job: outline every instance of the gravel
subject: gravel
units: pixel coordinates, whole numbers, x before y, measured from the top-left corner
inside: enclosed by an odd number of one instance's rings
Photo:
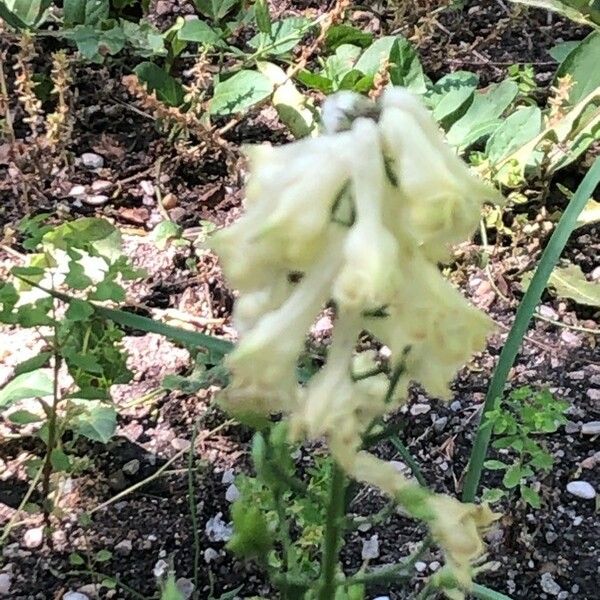
[[[567,491],[571,494],[580,498],[587,499],[592,499],[596,497],[596,492],[592,485],[585,481],[579,480],[568,482]]]
[[[89,152],[81,154],[81,161],[84,167],[91,170],[99,169],[104,166],[104,159],[100,155],[93,153]]]
[[[556,596],[562,591],[560,585],[555,581],[550,573],[545,573],[541,575],[540,586],[544,592],[553,596]]]

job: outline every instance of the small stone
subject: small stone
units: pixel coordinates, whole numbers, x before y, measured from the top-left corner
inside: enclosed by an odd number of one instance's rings
[[[594,455],[590,456],[583,460],[580,464],[582,468],[588,469],[592,469],[596,467],[596,465],[600,464],[600,450],[594,454]]]
[[[163,16],[171,13],[171,2],[168,0],[159,0],[155,6],[155,13],[159,16]]]
[[[68,196],[73,197],[78,197],[85,196],[86,194],[86,187],[83,185],[74,185],[70,190],[68,193]]]
[[[454,411],[452,412],[457,412],[462,409],[460,408],[462,407],[460,401],[456,400],[458,401],[453,401],[450,405],[450,410]]]
[[[415,403],[417,404],[413,404],[410,408],[410,414],[414,416],[417,416],[421,414],[425,414],[429,412],[431,410],[431,406],[429,404],[419,403]]]
[[[372,528],[372,524],[368,522],[364,522],[364,523],[359,524],[357,528],[360,532],[365,533],[371,530]]]
[[[30,529],[26,531],[23,537],[23,542],[26,548],[33,549],[38,547],[42,544],[43,538],[43,527],[39,527]]]
[[[89,598],[86,594],[76,591],[69,591],[62,596],[62,600],[89,600]]]
[[[541,316],[555,320],[558,319],[558,315],[554,309],[549,306],[545,305],[541,305],[539,309],[539,312]]]
[[[109,196],[102,194],[96,194],[83,197],[82,200],[83,203],[92,206],[101,206],[105,204],[109,201]]]
[[[0,573],[0,595],[8,595],[10,591],[12,581],[12,577],[10,573]]]
[[[206,534],[209,540],[215,542],[222,541],[226,542],[230,540],[233,534],[233,528],[231,523],[227,523],[222,520],[222,513],[220,512],[206,522],[205,529]]]
[[[143,192],[145,196],[153,196],[154,194],[154,187],[151,181],[147,180],[142,180],[139,185]]]
[[[549,544],[553,544],[558,538],[558,535],[553,531],[547,531],[545,535],[546,542]]]
[[[166,573],[168,568],[168,564],[165,560],[161,559],[155,563],[153,570],[153,574],[156,579],[161,579]]]
[[[371,536],[369,540],[364,541],[362,547],[361,556],[363,560],[370,560],[378,558],[380,554],[379,551],[379,544],[378,535],[376,534]]]
[[[432,572],[433,572],[437,571],[440,567],[441,565],[438,561],[434,561],[429,564],[429,567]]]
[[[99,598],[100,587],[99,585],[92,583],[78,588],[77,592],[83,594],[92,598]]]
[[[139,472],[140,466],[140,462],[138,459],[134,459],[130,461],[123,465],[122,470],[125,474],[130,475],[134,475]]]
[[[592,280],[595,281],[600,279],[600,266],[599,266],[595,268],[594,268],[590,275]]]
[[[580,346],[581,340],[579,336],[570,331],[565,329],[561,333],[560,337],[563,342],[567,345],[573,347]]]
[[[172,193],[168,193],[163,197],[162,201],[162,205],[164,209],[169,210],[174,209],[178,204],[178,199],[176,195]]]
[[[234,482],[235,480],[235,474],[233,469],[229,469],[225,471],[224,470],[221,481],[224,485],[228,485]]]
[[[81,154],[81,161],[84,167],[91,170],[99,169],[104,166],[104,159],[100,155],[93,153],[89,152]]]
[[[236,487],[234,483],[233,483],[228,486],[228,487],[226,491],[225,497],[228,502],[232,503],[239,499],[240,495],[240,493],[237,487]]]
[[[390,597],[388,596],[379,596],[375,598],[373,599],[375,600],[390,600]]]
[[[113,183],[107,180],[99,179],[93,182],[91,186],[92,191],[97,193],[106,191],[113,187]]]
[[[127,556],[131,554],[132,550],[132,543],[130,539],[125,539],[115,545],[114,549],[116,553],[122,556]]]
[[[577,527],[578,526],[583,522],[583,517],[579,516],[576,516],[573,520],[573,525]]]
[[[193,582],[189,579],[181,577],[177,579],[175,584],[177,588],[183,597],[183,600],[188,600],[192,595],[194,591],[195,587]]]
[[[591,421],[593,422],[584,423],[581,427],[581,433],[584,435],[591,435],[591,436],[600,434],[600,421]]]
[[[560,600],[565,600],[569,597],[569,593],[566,591],[562,591],[558,594],[557,599]]]
[[[569,373],[568,375],[569,379],[579,381],[579,380],[583,380],[586,376],[585,371],[581,370],[577,370],[579,371],[574,371]]]
[[[600,401],[600,389],[591,388],[587,390],[587,395],[591,400],[596,401]]]
[[[214,549],[209,547],[210,548],[205,549],[204,552],[204,559],[207,564],[215,560],[219,557],[219,553],[215,550]]]
[[[585,499],[592,499],[596,497],[596,492],[592,485],[586,481],[576,480],[568,483],[567,487],[567,491],[573,495]]]
[[[425,571],[427,569],[427,565],[426,563],[421,561],[417,561],[415,564],[415,568],[417,572],[421,573]]]
[[[449,418],[445,416],[439,418],[434,421],[433,426],[435,431],[439,433],[440,432],[441,432],[445,429],[448,422]]]
[[[188,440],[181,438],[176,438],[171,441],[171,446],[177,451],[185,451],[189,449],[191,444],[190,440]]]
[[[545,573],[541,575],[540,586],[544,592],[553,596],[556,596],[562,591],[560,585],[555,581],[550,573]]]
[[[567,421],[565,424],[565,431],[567,434],[571,434],[579,432],[581,428],[581,426],[579,423],[575,423],[571,421]]]

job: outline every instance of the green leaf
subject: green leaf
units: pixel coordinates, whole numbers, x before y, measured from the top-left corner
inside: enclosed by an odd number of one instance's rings
[[[35,398],[43,398],[51,396],[53,392],[53,383],[50,377],[51,370],[47,369],[39,369],[35,371],[24,373],[15,377],[4,386],[0,391],[0,408],[5,407],[13,403],[24,399]]]
[[[600,203],[592,198],[590,198],[586,204],[584,208],[580,214],[577,220],[577,226],[578,228],[586,225],[596,223],[600,221]]]
[[[334,50],[342,44],[351,44],[363,48],[369,47],[373,42],[373,34],[366,32],[347,24],[340,24],[330,27],[327,31],[325,41],[328,48]]]
[[[378,39],[364,51],[354,66],[363,73],[367,75],[376,75],[380,70],[383,64],[390,59],[390,54],[394,45],[398,39],[404,39],[394,36],[385,36]]]
[[[557,44],[548,50],[548,52],[553,59],[560,64],[564,61],[570,52],[582,42],[579,40],[569,41],[561,42]]]
[[[15,369],[14,375],[16,376],[40,369],[46,365],[49,360],[52,356],[52,352],[40,352],[39,354],[19,364]]]
[[[496,502],[506,496],[506,492],[499,488],[493,488],[491,489],[486,489],[482,496],[482,501],[492,503]]]
[[[18,410],[7,416],[9,421],[18,425],[25,425],[34,423],[38,423],[44,420],[44,417],[40,415],[37,415],[26,410]]]
[[[95,401],[89,401],[86,412],[78,416],[74,423],[74,430],[83,436],[89,439],[103,443],[107,443],[112,436],[116,428],[116,422],[117,414],[115,410],[112,406],[107,406]]]
[[[595,90],[600,89],[600,69],[598,63],[598,56],[600,56],[600,32],[596,32],[589,35],[569,53],[558,69],[556,75],[556,79],[563,77],[568,74],[573,78],[574,84],[569,93],[569,103],[574,106]]]
[[[71,469],[71,462],[68,456],[64,452],[64,451],[58,448],[54,448],[51,453],[50,458],[52,466],[54,472],[69,472]]]
[[[268,4],[266,0],[255,0],[254,6],[255,12],[255,17],[256,21],[259,31],[267,35],[271,36],[272,32],[272,21],[270,13]]]
[[[69,27],[85,23],[85,11],[87,0],[64,0],[63,5],[63,19],[64,25]]]
[[[225,17],[233,8],[239,4],[239,0],[194,0],[194,3],[197,9],[204,15],[216,21],[219,21]]]
[[[99,562],[105,562],[109,561],[112,557],[112,553],[105,549],[101,549],[103,550],[98,551],[95,556],[95,560]]]
[[[66,318],[71,321],[84,321],[88,319],[93,315],[94,311],[93,307],[87,302],[82,300],[75,299],[70,303],[65,315]]]
[[[170,241],[181,238],[182,232],[183,231],[181,227],[172,221],[168,220],[163,220],[154,229],[151,236],[157,247],[162,250],[167,246]]]
[[[161,595],[160,600],[184,600],[184,596],[178,588],[175,581],[174,575],[171,573],[169,573],[167,580],[164,585]]]
[[[520,492],[523,499],[531,506],[536,509],[541,507],[541,499],[539,493],[531,487],[524,485],[520,485]]]
[[[65,278],[65,284],[71,288],[77,290],[82,290],[87,288],[93,284],[92,279],[85,274],[85,268],[80,263],[73,261],[69,262],[69,270]]]
[[[514,81],[506,80],[501,83],[490,87],[489,91],[475,93],[471,104],[466,112],[459,120],[454,123],[448,132],[447,137],[448,143],[461,149],[465,149],[481,139],[490,135],[501,123],[499,119],[518,94],[518,86]]]
[[[75,566],[85,565],[85,561],[83,557],[77,553],[71,553],[69,556],[69,563]]]
[[[134,71],[137,76],[146,86],[149,92],[156,92],[158,98],[162,101],[171,106],[177,107],[183,103],[184,95],[184,91],[180,83],[159,66],[146,60],[137,66]]]
[[[511,0],[529,6],[536,7],[555,12],[575,22],[593,26],[600,25],[600,6],[594,7],[593,0]]]
[[[523,476],[522,468],[520,464],[512,464],[507,470],[503,478],[503,484],[505,487],[510,489],[516,487],[520,482]]]
[[[36,25],[46,9],[50,6],[52,0],[3,0],[0,3],[8,12],[16,17],[18,21],[11,22],[10,17],[7,20],[11,26],[15,26],[19,22],[28,26]],[[0,16],[4,17],[4,10],[0,12]],[[23,27],[16,26],[19,29]]]
[[[390,53],[390,65],[389,69],[391,84],[404,87],[418,94],[423,94],[427,89],[427,83],[419,57],[417,52],[410,42],[403,37],[397,37],[392,46]]]
[[[249,40],[248,44],[264,57],[281,55],[290,51],[298,44],[305,34],[310,28],[312,24],[309,19],[302,17],[290,17],[279,21],[273,22],[271,26],[271,31],[270,35],[261,32]]]
[[[109,17],[109,0],[64,0],[63,6],[64,24],[69,27],[77,25],[96,25]]]
[[[477,75],[473,73],[465,71],[458,71],[444,76],[433,85],[430,92],[426,95],[426,100],[428,104],[433,111],[433,116],[446,126],[450,125],[449,121],[457,120],[453,117],[460,112],[468,102],[472,100],[474,92],[477,87],[479,79]]]
[[[3,0],[0,0],[0,18],[4,21],[11,27],[19,31],[24,29],[28,29],[28,24],[23,21],[14,13],[9,10],[5,4]]]
[[[88,297],[92,300],[104,301],[111,300],[117,302],[121,302],[125,300],[125,293],[122,287],[114,281],[108,280],[104,280],[97,285],[95,291]]]
[[[542,128],[542,115],[540,109],[536,106],[531,106],[519,108],[508,116],[489,138],[486,147],[486,154],[490,161],[494,164],[498,162],[531,140],[538,135]]]
[[[569,264],[568,266],[555,268],[550,275],[548,282],[548,286],[553,288],[559,297],[572,299],[579,304],[595,307],[600,307],[600,283],[587,280],[579,265]]]
[[[44,274],[45,270],[42,268],[34,266],[30,266],[26,267],[13,267],[10,272],[15,276],[19,277],[19,276],[28,278],[41,276]]]
[[[498,460],[489,460],[485,461],[484,466],[486,469],[495,470],[503,470],[508,468],[508,465]]]
[[[113,22],[112,27],[106,29],[102,29],[96,26],[88,25],[78,25],[71,29],[65,29],[58,31],[61,36],[74,42],[82,56],[92,62],[99,63],[103,62],[105,55],[115,55],[122,50],[126,41],[123,29],[117,24]]]
[[[121,20],[120,22],[128,45],[132,48],[135,54],[145,58],[156,56],[164,56],[168,53],[165,44],[165,36],[153,25],[146,21],[142,21],[138,24],[131,21]]]
[[[192,19],[190,20],[186,20],[177,34],[178,40],[194,42],[204,45],[208,45],[217,46],[223,43],[220,34],[207,24],[206,22],[199,19]]]
[[[270,96],[273,91],[273,85],[266,76],[256,71],[248,70],[242,70],[226,80],[218,83],[215,87],[214,94],[210,104],[210,112],[214,115],[225,115],[243,111],[260,102]]]
[[[326,94],[330,94],[333,90],[332,80],[319,74],[310,72],[306,70],[302,70],[296,75],[296,79],[309,88],[316,89]]]

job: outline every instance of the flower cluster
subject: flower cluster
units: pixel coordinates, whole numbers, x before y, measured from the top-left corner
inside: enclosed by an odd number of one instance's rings
[[[378,107],[361,98],[354,103],[365,116],[345,120],[344,130],[274,148],[267,145],[249,148],[250,176],[246,192],[246,213],[239,221],[215,235],[214,244],[230,283],[241,292],[234,314],[241,341],[228,360],[233,380],[221,398],[226,408],[237,415],[285,413],[295,438],[325,438],[336,461],[354,478],[376,486],[399,500],[409,512],[428,521],[433,536],[446,553],[448,565],[459,588],[467,590],[471,579],[471,561],[483,551],[479,531],[494,519],[488,508],[462,504],[448,497],[431,494],[400,475],[392,466],[361,449],[363,436],[375,419],[398,407],[405,399],[409,381],[417,382],[431,394],[441,397],[448,396],[448,382],[473,353],[483,347],[491,322],[467,302],[440,273],[437,264],[449,258],[451,246],[469,236],[478,223],[482,202],[497,200],[496,192],[475,178],[445,144],[431,115],[409,92],[398,88],[387,90]],[[336,323],[326,365],[304,386],[298,385],[296,368],[309,328],[326,303],[335,305]],[[401,378],[391,395],[387,377],[381,374],[360,378],[371,369],[369,354],[355,355],[356,339],[365,330],[390,348],[393,369],[403,369]],[[323,112],[328,119],[341,106],[353,105],[353,96],[330,99]]]

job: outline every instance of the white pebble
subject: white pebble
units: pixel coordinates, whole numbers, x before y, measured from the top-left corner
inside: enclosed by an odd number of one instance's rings
[[[362,550],[361,555],[363,560],[370,560],[378,558],[380,554],[379,551],[379,544],[378,535],[376,534],[372,536],[371,535],[370,539],[363,542]]]
[[[584,435],[600,435],[600,421],[593,421],[585,423],[581,426],[581,433]]]
[[[7,595],[9,594],[12,581],[12,577],[10,573],[0,573],[0,595]]]
[[[578,480],[569,482],[567,486],[567,491],[573,495],[585,499],[592,499],[596,497],[596,491],[589,482]]]
[[[195,588],[194,583],[190,580],[186,578],[179,578],[176,582],[176,586],[179,591],[183,597],[183,600],[187,600],[191,597],[193,593]]]
[[[81,592],[69,591],[62,596],[62,600],[89,600],[89,597]]]
[[[138,459],[134,459],[130,461],[123,465],[122,470],[125,473],[129,475],[135,475],[139,470],[140,466],[140,462]]]
[[[417,572],[421,573],[423,572],[427,569],[427,565],[425,562],[421,561],[417,561],[415,564],[415,568]]]
[[[23,537],[23,542],[25,546],[30,549],[37,548],[42,544],[43,538],[43,527],[40,526],[36,528],[30,529],[26,531]]]
[[[114,549],[116,553],[122,556],[127,556],[131,553],[132,549],[132,544],[131,540],[125,539],[115,545]]]
[[[100,180],[96,180],[91,184],[92,191],[96,192],[96,193],[105,191],[113,187],[113,183],[107,180],[99,179]]]
[[[204,559],[207,564],[215,560],[219,557],[219,553],[215,550],[214,549],[209,547],[210,548],[205,549],[204,552]]]
[[[94,170],[95,169],[101,169],[104,165],[104,161],[103,157],[99,156],[100,155],[93,153],[89,152],[81,154],[81,159],[82,163],[86,168]]]
[[[431,410],[431,406],[429,404],[419,403],[415,403],[417,404],[413,404],[410,408],[410,414],[414,416],[427,413]]]
[[[86,196],[82,198],[82,202],[88,205],[93,206],[101,206],[105,204],[109,201],[109,196],[102,194],[95,194],[93,195]]]
[[[206,534],[209,540],[215,542],[222,541],[226,542],[230,540],[233,534],[233,527],[231,523],[227,523],[222,520],[222,514],[220,511],[216,516],[211,518],[206,522],[205,529]]]
[[[165,560],[161,559],[155,563],[153,570],[153,574],[155,578],[159,579],[163,577],[167,571],[168,567],[168,563]]]
[[[541,575],[540,586],[544,592],[551,595],[556,596],[561,592],[561,588],[559,584],[555,581],[550,573],[545,573]]]
[[[68,194],[71,197],[76,197],[85,196],[86,192],[86,187],[83,185],[74,185],[70,190]]]
[[[153,196],[154,194],[154,187],[151,181],[147,180],[142,180],[139,185],[143,192],[146,196]]]
[[[222,476],[222,480],[221,480],[223,484],[228,485],[234,482],[235,478],[235,474],[233,469],[229,469],[225,471],[224,471]]]
[[[230,484],[226,491],[225,497],[228,502],[232,503],[239,499],[240,495],[240,493],[238,489],[233,482],[232,484]]]

